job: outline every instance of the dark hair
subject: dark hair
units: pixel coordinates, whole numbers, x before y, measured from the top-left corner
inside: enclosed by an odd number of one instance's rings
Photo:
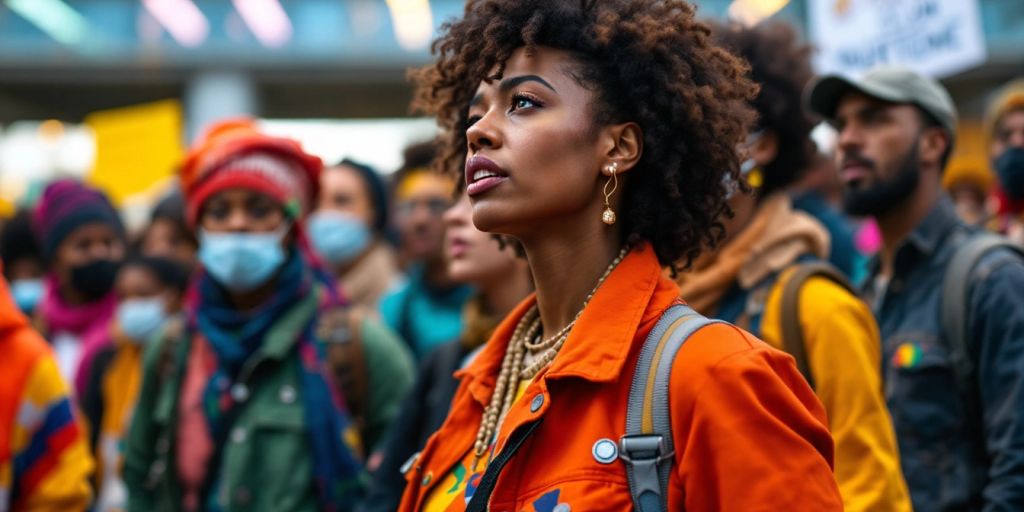
[[[15,215],[4,224],[0,236],[0,260],[2,260],[5,275],[9,272],[14,263],[19,260],[30,259],[37,261],[45,269],[45,261],[32,226],[32,211],[24,209],[17,211]]]
[[[944,173],[952,153],[955,141],[955,134],[951,133],[946,129],[944,124],[939,121],[936,117],[918,105],[914,104],[915,109],[917,110],[920,117],[923,128],[940,128],[946,136],[947,140],[946,146],[940,158],[940,173]]]
[[[131,267],[140,267],[152,273],[163,286],[170,288],[180,293],[184,293],[188,285],[189,279],[189,271],[181,264],[168,258],[162,257],[145,256],[136,252],[132,252],[125,260],[121,268],[124,269]]]
[[[428,140],[411,144],[403,150],[403,165],[391,176],[392,192],[396,191],[397,189],[406,178],[417,171],[431,168],[433,162],[437,157],[439,153],[439,146],[441,142],[438,140]]]
[[[757,128],[773,133],[777,139],[777,154],[772,161],[763,166],[763,184],[758,192],[763,197],[797,182],[809,168],[815,149],[810,136],[815,122],[802,106],[802,92],[813,75],[810,59],[812,48],[800,42],[796,30],[787,22],[769,21],[748,28],[738,24],[712,24],[712,32],[717,42],[747,61],[751,67],[750,76],[761,87],[752,104],[758,114]]]
[[[578,63],[572,74],[580,84],[596,92],[594,124],[634,121],[644,130],[644,154],[625,182],[620,224],[623,236],[632,243],[648,240],[664,266],[688,265],[704,248],[716,245],[725,231],[719,219],[727,213],[725,175],[738,178],[739,161],[735,149],[754,117],[747,104],[757,87],[746,78],[746,64],[712,42],[708,26],[695,20],[693,6],[682,0],[593,0],[576,2],[541,0],[469,0],[462,19],[443,24],[441,37],[431,46],[438,60],[413,74],[419,86],[414,107],[436,116],[442,129],[442,149],[434,164],[439,169],[454,173],[461,169],[467,145],[465,129],[469,103],[480,81],[498,79],[512,53],[519,48],[551,47],[571,52]]]
[[[198,241],[194,232],[190,227],[186,219],[186,208],[184,198],[180,190],[174,189],[157,203],[151,213],[150,218],[150,223],[140,235],[138,238],[139,245],[144,240],[152,226],[158,220],[165,220],[171,223],[183,238],[189,241],[194,247],[198,247]]]
[[[374,213],[374,220],[371,227],[376,233],[380,234],[384,232],[388,225],[388,192],[384,180],[376,170],[369,165],[347,158],[345,158],[333,167],[344,166],[352,168],[356,171],[364,185],[370,199]]]

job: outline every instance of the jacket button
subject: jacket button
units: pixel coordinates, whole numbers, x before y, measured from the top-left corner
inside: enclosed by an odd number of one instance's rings
[[[296,402],[297,394],[295,388],[289,385],[285,385],[280,388],[279,394],[279,398],[282,403],[289,404]]]
[[[544,400],[544,394],[537,394],[531,402],[530,408],[531,412],[535,413],[543,406]]]
[[[616,445],[611,439],[604,438],[598,440],[594,445],[592,449],[592,453],[596,461],[602,464],[609,464],[615,461],[618,457],[618,450]]]
[[[432,481],[432,472],[428,471],[427,473],[422,480],[422,486],[429,486],[429,485]]]
[[[232,397],[234,401],[239,403],[244,402],[248,399],[249,395],[248,387],[244,384],[240,383],[236,383],[236,384],[232,386],[230,392]]]
[[[232,442],[237,443],[242,443],[246,440],[247,434],[246,430],[241,427],[237,427],[232,430],[231,434],[231,438]]]

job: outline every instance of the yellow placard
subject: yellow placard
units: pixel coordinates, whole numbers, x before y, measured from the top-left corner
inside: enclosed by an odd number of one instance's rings
[[[85,122],[94,132],[97,150],[95,164],[87,178],[88,182],[105,190],[114,202],[119,205],[129,198],[166,185],[168,178],[174,175],[183,155],[182,109],[179,100],[165,100],[156,102],[96,112],[86,117]]]

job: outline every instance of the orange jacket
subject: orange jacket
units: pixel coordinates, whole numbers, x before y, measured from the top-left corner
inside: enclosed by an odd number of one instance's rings
[[[843,505],[832,473],[833,447],[823,408],[789,357],[735,327],[718,324],[700,330],[681,349],[672,375],[670,393],[675,460],[669,484],[670,510],[705,511],[840,511]],[[632,510],[624,463],[600,464],[592,453],[597,440],[618,440],[625,431],[627,397],[641,346],[663,311],[678,300],[678,286],[662,276],[660,265],[649,246],[633,251],[607,279],[577,323],[555,361],[529,384],[520,400],[513,405],[500,429],[496,454],[503,450],[511,432],[523,424],[544,418],[540,426],[504,468],[491,495],[490,510],[533,510],[554,496],[573,510]],[[432,437],[406,475],[408,483],[400,511],[420,510],[425,499],[472,447],[484,407],[488,403],[505,350],[517,322],[535,300],[532,296],[509,315],[474,362],[455,375],[461,379],[448,419]]]

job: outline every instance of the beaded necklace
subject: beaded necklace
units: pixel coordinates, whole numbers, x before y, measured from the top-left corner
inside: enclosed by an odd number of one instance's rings
[[[565,342],[577,321],[602,284],[627,255],[629,250],[628,246],[623,248],[607,268],[585,300],[572,321],[557,333],[547,339],[536,342],[532,341],[539,337],[542,326],[539,310],[536,304],[527,311],[517,324],[507,348],[489,405],[485,408],[474,446],[474,451],[477,461],[484,455],[504,413],[509,410],[516,397],[519,381],[531,379],[545,367],[552,362]],[[540,354],[531,364],[524,368],[527,350]]]

